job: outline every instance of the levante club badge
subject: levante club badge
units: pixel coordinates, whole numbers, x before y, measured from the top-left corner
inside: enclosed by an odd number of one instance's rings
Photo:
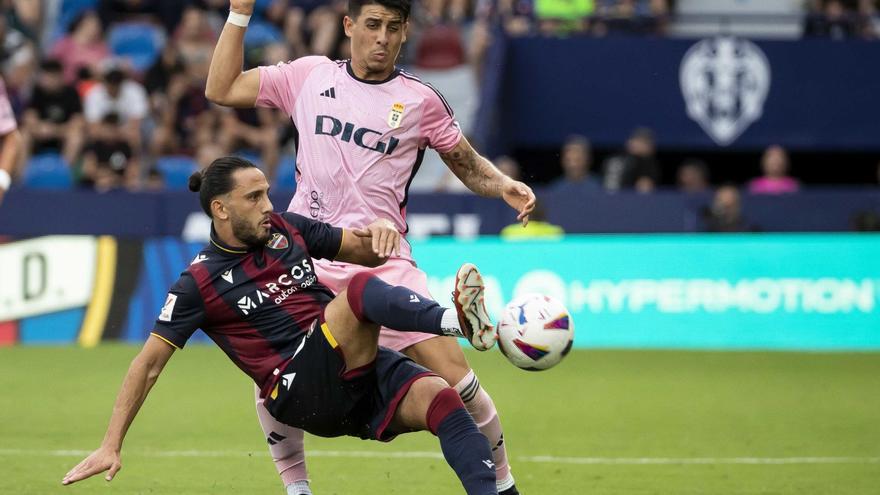
[[[395,103],[392,108],[389,114],[388,121],[388,125],[393,129],[398,128],[401,124],[404,112],[405,106],[400,103]]]
[[[272,237],[267,243],[268,248],[279,250],[287,248],[289,246],[288,239],[284,236],[278,233],[274,233]]]

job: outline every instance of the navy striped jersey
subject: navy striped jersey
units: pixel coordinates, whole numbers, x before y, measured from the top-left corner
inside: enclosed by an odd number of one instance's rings
[[[293,355],[300,338],[321,315],[325,307],[335,295],[318,281],[311,257],[332,259],[338,254],[342,240],[342,229],[292,213],[271,214],[271,237],[265,246],[245,250],[224,245],[212,229],[211,241],[196,257],[171,288],[152,333],[177,348],[182,348],[193,333],[200,328],[225,352],[234,363],[260,386],[265,388],[271,380],[273,371]]]

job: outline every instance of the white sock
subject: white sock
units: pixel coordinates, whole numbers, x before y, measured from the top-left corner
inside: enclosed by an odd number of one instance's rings
[[[441,330],[446,336],[464,337],[461,328],[456,309],[448,308],[444,312],[441,319]]]
[[[286,486],[287,491],[287,495],[312,495],[309,484],[308,480],[298,480]]]
[[[496,487],[498,492],[501,492],[510,488],[515,485],[515,480],[510,472],[507,477],[503,480],[496,481]]]

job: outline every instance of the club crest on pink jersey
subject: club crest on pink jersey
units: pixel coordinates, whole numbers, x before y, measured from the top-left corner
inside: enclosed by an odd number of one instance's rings
[[[388,124],[392,129],[396,129],[401,125],[405,107],[402,103],[395,103],[392,108],[389,114],[388,120]]]

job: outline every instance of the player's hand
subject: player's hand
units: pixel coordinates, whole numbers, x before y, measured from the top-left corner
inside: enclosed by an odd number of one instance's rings
[[[502,187],[502,197],[506,203],[518,212],[517,220],[522,222],[524,227],[528,224],[529,216],[534,209],[536,202],[536,198],[531,188],[522,182],[510,180]]]
[[[105,481],[111,481],[122,466],[119,452],[107,448],[101,447],[87,457],[67,473],[62,480],[62,485],[68,485],[106,471],[110,470],[105,477]]]
[[[237,13],[245,15],[252,15],[254,10],[254,6],[257,0],[230,0],[230,10]]]
[[[356,229],[352,231],[358,237],[372,239],[372,249],[375,254],[381,258],[386,258],[392,255],[399,255],[400,233],[394,224],[389,220],[380,218],[376,220],[363,229]]]

